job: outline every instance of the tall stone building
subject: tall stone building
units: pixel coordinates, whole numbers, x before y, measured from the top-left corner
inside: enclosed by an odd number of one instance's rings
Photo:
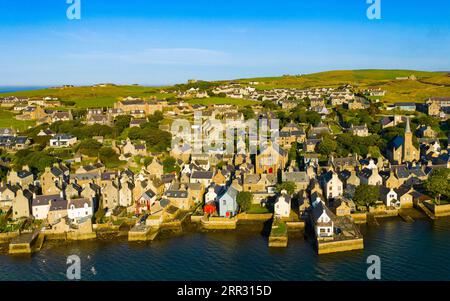
[[[413,134],[410,127],[410,122],[408,117],[406,124],[406,127],[404,137],[399,136],[394,139],[389,153],[391,161],[395,162],[399,164],[407,162],[418,161],[420,158],[420,151],[414,147],[412,139],[413,138]]]

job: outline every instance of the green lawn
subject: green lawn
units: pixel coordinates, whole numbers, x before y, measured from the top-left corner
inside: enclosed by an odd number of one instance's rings
[[[15,115],[13,112],[1,109],[0,110],[0,128],[7,128],[11,127],[17,130],[21,131],[25,130],[29,127],[31,126],[35,126],[35,121],[22,121],[15,119]]]
[[[285,223],[283,222],[278,222],[272,226],[271,235],[276,236],[280,236],[285,235],[287,231],[287,227]]]
[[[261,214],[270,213],[270,211],[265,207],[263,207],[258,204],[252,204],[250,208],[247,212],[247,213],[252,214]]]

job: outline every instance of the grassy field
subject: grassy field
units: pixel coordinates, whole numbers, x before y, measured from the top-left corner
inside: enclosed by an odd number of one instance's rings
[[[260,83],[257,87],[262,89],[282,87],[299,88],[307,88],[328,86],[333,87],[349,84],[357,86],[362,85],[376,85],[381,83],[395,80],[398,77],[406,77],[413,74],[418,78],[435,78],[443,74],[441,73],[407,70],[380,70],[372,69],[370,70],[344,70],[330,71],[301,75],[293,75],[278,77],[272,77],[241,79],[236,82],[246,82],[255,81]]]
[[[0,109],[0,128],[7,128],[11,127],[17,130],[22,131],[26,129],[31,126],[32,126],[36,125],[34,121],[20,121],[15,119],[15,114],[9,111]]]
[[[160,87],[126,86],[116,86],[96,87],[86,86],[84,87],[52,88],[39,90],[15,92],[13,93],[1,93],[0,97],[12,95],[19,97],[43,97],[47,96],[52,97],[56,97],[63,101],[74,101],[77,108],[102,107],[112,107],[115,102],[121,98],[129,96],[149,98],[153,97],[160,98],[164,95],[166,97],[170,95],[166,94],[160,94]]]
[[[385,97],[378,97],[381,101],[389,103],[396,102],[424,102],[429,96],[450,96],[450,76],[446,73],[405,70],[342,70],[340,71],[332,71],[309,74],[298,76],[288,76],[259,78],[241,79],[236,82],[246,82],[254,81],[259,82],[258,89],[287,88],[298,88],[302,89],[318,87],[338,87],[349,83],[358,89],[380,88],[388,91]],[[407,77],[411,75],[416,76],[417,81],[407,80],[397,80],[396,77]]]
[[[298,88],[302,89],[318,87],[337,87],[348,84],[352,85],[357,89],[380,88],[388,91],[385,97],[380,97],[381,101],[390,103],[395,102],[423,102],[430,96],[450,96],[450,75],[442,72],[430,72],[410,70],[367,70],[344,70],[332,71],[301,75],[291,75],[287,76],[238,79],[232,82],[247,83],[253,81],[259,82],[256,88],[262,90],[276,88]],[[57,97],[63,101],[74,101],[77,108],[100,107],[111,107],[118,99],[128,96],[148,98],[154,97],[160,99],[175,96],[171,94],[161,94],[159,89],[167,89],[167,87],[121,86],[96,87],[86,86],[84,87],[62,88],[53,88],[30,91],[23,91],[11,93],[0,93],[0,97],[11,95],[29,97],[42,97],[46,96]],[[187,101],[193,104],[233,104],[241,106],[254,105],[255,101],[212,97],[205,99],[194,99]],[[397,80],[396,77],[407,77],[413,74],[418,80]],[[216,83],[227,83],[231,81],[219,81]]]
[[[226,98],[216,97],[209,97],[211,98],[193,99],[186,101],[191,104],[211,105],[212,104],[229,104],[233,105],[242,106],[254,105],[258,103],[257,101],[241,99]]]

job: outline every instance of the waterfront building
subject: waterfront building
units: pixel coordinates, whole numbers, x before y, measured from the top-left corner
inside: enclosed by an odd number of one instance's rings
[[[343,193],[343,184],[336,173],[333,171],[329,171],[324,174],[322,178],[323,183],[322,183],[325,196],[329,199],[335,198],[342,195]]]
[[[312,208],[311,217],[314,227],[314,229],[317,239],[321,239],[329,237],[333,237],[334,233],[334,222],[332,219],[332,214],[330,210],[326,206],[324,202],[319,198],[313,203]]]
[[[13,219],[15,220],[21,218],[28,218],[31,214],[31,203],[33,196],[32,192],[31,192],[27,189],[19,189],[16,194],[14,198],[12,203],[12,207]]]
[[[77,223],[81,220],[90,217],[92,217],[94,213],[94,207],[91,199],[85,198],[78,198],[76,199],[70,199],[68,202],[68,207],[67,211],[69,219],[73,222]]]
[[[291,208],[291,196],[287,194],[287,190],[282,190],[280,195],[278,196],[274,206],[274,213],[275,217],[283,218],[287,218],[290,216]]]
[[[232,217],[236,215],[238,208],[237,200],[238,190],[232,186],[230,186],[223,195],[219,197],[219,215],[222,217]]]

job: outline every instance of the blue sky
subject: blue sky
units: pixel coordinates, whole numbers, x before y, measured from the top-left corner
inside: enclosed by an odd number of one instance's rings
[[[450,2],[441,0],[381,0],[381,20],[369,20],[366,16],[367,0],[226,0],[183,0],[81,0],[81,20],[68,20],[66,16],[67,0],[0,0],[0,86],[16,85],[92,84],[102,82],[156,85],[178,83],[191,78],[210,80],[306,73],[338,69],[389,68],[432,70],[450,70]]]

